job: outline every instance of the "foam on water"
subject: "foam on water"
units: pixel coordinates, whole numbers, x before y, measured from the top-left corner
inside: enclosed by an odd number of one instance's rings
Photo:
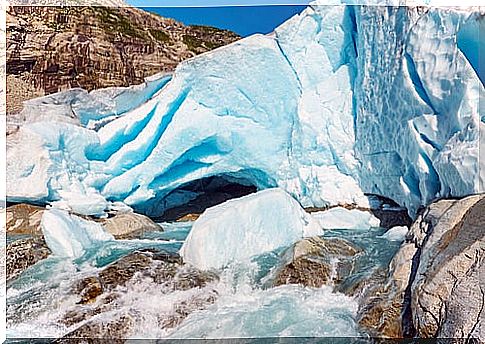
[[[340,293],[333,293],[331,287],[327,286],[317,289],[306,288],[298,285],[287,285],[266,290],[254,289],[248,292],[228,293],[221,295],[216,303],[204,311],[194,313],[188,317],[180,327],[171,334],[169,338],[220,338],[243,337],[293,337],[298,336],[311,337],[355,336],[360,333],[354,320],[357,309],[357,301]]]
[[[357,300],[332,291],[332,287],[311,288],[295,285],[286,285],[268,289],[268,279],[272,270],[281,263],[280,251],[276,250],[253,258],[248,261],[231,264],[220,273],[220,280],[199,288],[180,290],[154,283],[150,277],[136,276],[124,286],[117,289],[116,308],[96,316],[97,321],[112,321],[121,315],[129,315],[135,320],[133,331],[128,335],[132,338],[195,338],[262,337],[274,336],[291,337],[332,337],[361,335],[355,317],[357,310]],[[53,256],[38,263],[22,274],[8,289],[7,321],[9,338],[32,337],[60,337],[72,331],[77,325],[69,327],[60,324],[59,320],[69,311],[75,309],[78,298],[71,289],[74,282],[88,276],[92,276],[105,266],[130,252],[143,248],[154,248],[174,252],[178,251],[190,230],[192,222],[180,223],[163,223],[165,232],[152,233],[152,237],[139,240],[108,240],[88,248],[84,254],[78,258]],[[380,236],[386,231],[380,227],[364,231],[360,229],[327,230],[324,236],[346,238],[364,249],[365,253],[356,266],[355,279],[365,277],[374,269],[386,266],[399,244]],[[180,315],[189,313],[187,319]],[[165,326],[171,322],[174,326]]]

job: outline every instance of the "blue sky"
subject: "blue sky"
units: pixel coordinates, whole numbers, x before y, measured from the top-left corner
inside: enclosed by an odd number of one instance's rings
[[[226,6],[235,6],[274,5],[303,5],[308,4],[311,0],[127,0],[128,3],[134,6],[141,7],[203,7]]]
[[[235,32],[242,36],[247,36],[256,33],[269,33],[276,27],[294,15],[301,12],[306,7],[300,5],[296,6],[286,5],[274,6],[234,6],[212,7],[141,7],[148,11],[155,12],[165,17],[173,18],[187,25],[192,24],[207,25],[230,30]]]

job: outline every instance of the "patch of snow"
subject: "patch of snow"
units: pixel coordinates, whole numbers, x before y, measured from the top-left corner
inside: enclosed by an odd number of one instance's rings
[[[390,228],[386,233],[379,237],[392,241],[404,241],[409,229],[405,226],[398,226]]]
[[[318,220],[321,226],[325,229],[368,229],[380,226],[380,220],[368,211],[364,211],[356,209],[351,209],[351,210],[341,207],[335,207],[325,211],[317,212],[311,214],[314,218]]]

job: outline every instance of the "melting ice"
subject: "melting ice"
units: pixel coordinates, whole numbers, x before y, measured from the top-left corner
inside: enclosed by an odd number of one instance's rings
[[[86,100],[78,94],[69,121],[59,119],[58,107],[74,100],[72,93],[44,97],[37,107],[53,117],[30,118],[16,134],[10,135],[7,154],[7,197],[13,201],[59,201],[79,213],[100,214],[113,201],[121,201],[149,215],[160,215],[170,204],[162,201],[172,192],[192,181],[214,176],[256,186],[259,190],[279,186],[305,206],[344,204],[368,205],[364,192],[388,197],[407,207],[412,216],[418,207],[437,197],[462,196],[484,190],[478,160],[479,132],[485,125],[481,120],[484,89],[471,47],[479,46],[478,35],[470,34],[484,22],[477,8],[431,8],[423,12],[416,7],[350,6],[328,6],[322,1],[318,1],[267,35],[255,35],[181,63],[172,77],[158,77],[137,88],[134,96],[121,96],[98,112],[88,102],[108,103],[110,92],[93,92]]]

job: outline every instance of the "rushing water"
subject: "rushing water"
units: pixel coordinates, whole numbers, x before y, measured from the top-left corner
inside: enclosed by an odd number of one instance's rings
[[[99,318],[114,316],[114,312],[128,311],[137,315],[132,338],[197,338],[258,337],[345,337],[362,335],[355,320],[358,305],[356,300],[343,294],[332,291],[332,287],[310,288],[297,285],[286,285],[273,288],[265,288],[265,281],[272,270],[279,264],[279,251],[257,257],[248,263],[231,266],[222,272],[219,280],[203,287],[186,290],[168,291],[156,286],[148,279],[134,279],[118,290],[121,296],[117,301],[120,306],[117,310],[100,314]],[[83,277],[91,276],[102,268],[128,253],[141,248],[152,248],[175,252],[179,250],[190,230],[192,223],[164,223],[165,232],[149,232],[139,240],[111,240],[92,248],[81,257],[73,261],[52,256],[31,267],[7,288],[7,337],[12,338],[61,337],[73,329],[58,322],[77,302],[78,297],[72,293],[72,284]],[[369,230],[327,230],[324,236],[344,238],[363,248],[365,252],[358,261],[354,278],[371,273],[373,269],[387,266],[399,243],[380,238],[385,229],[376,228]],[[188,300],[199,299],[216,294],[216,302],[205,304],[204,309],[194,311],[176,327],[168,329],[160,326],[160,319],[173,313],[174,307]]]

